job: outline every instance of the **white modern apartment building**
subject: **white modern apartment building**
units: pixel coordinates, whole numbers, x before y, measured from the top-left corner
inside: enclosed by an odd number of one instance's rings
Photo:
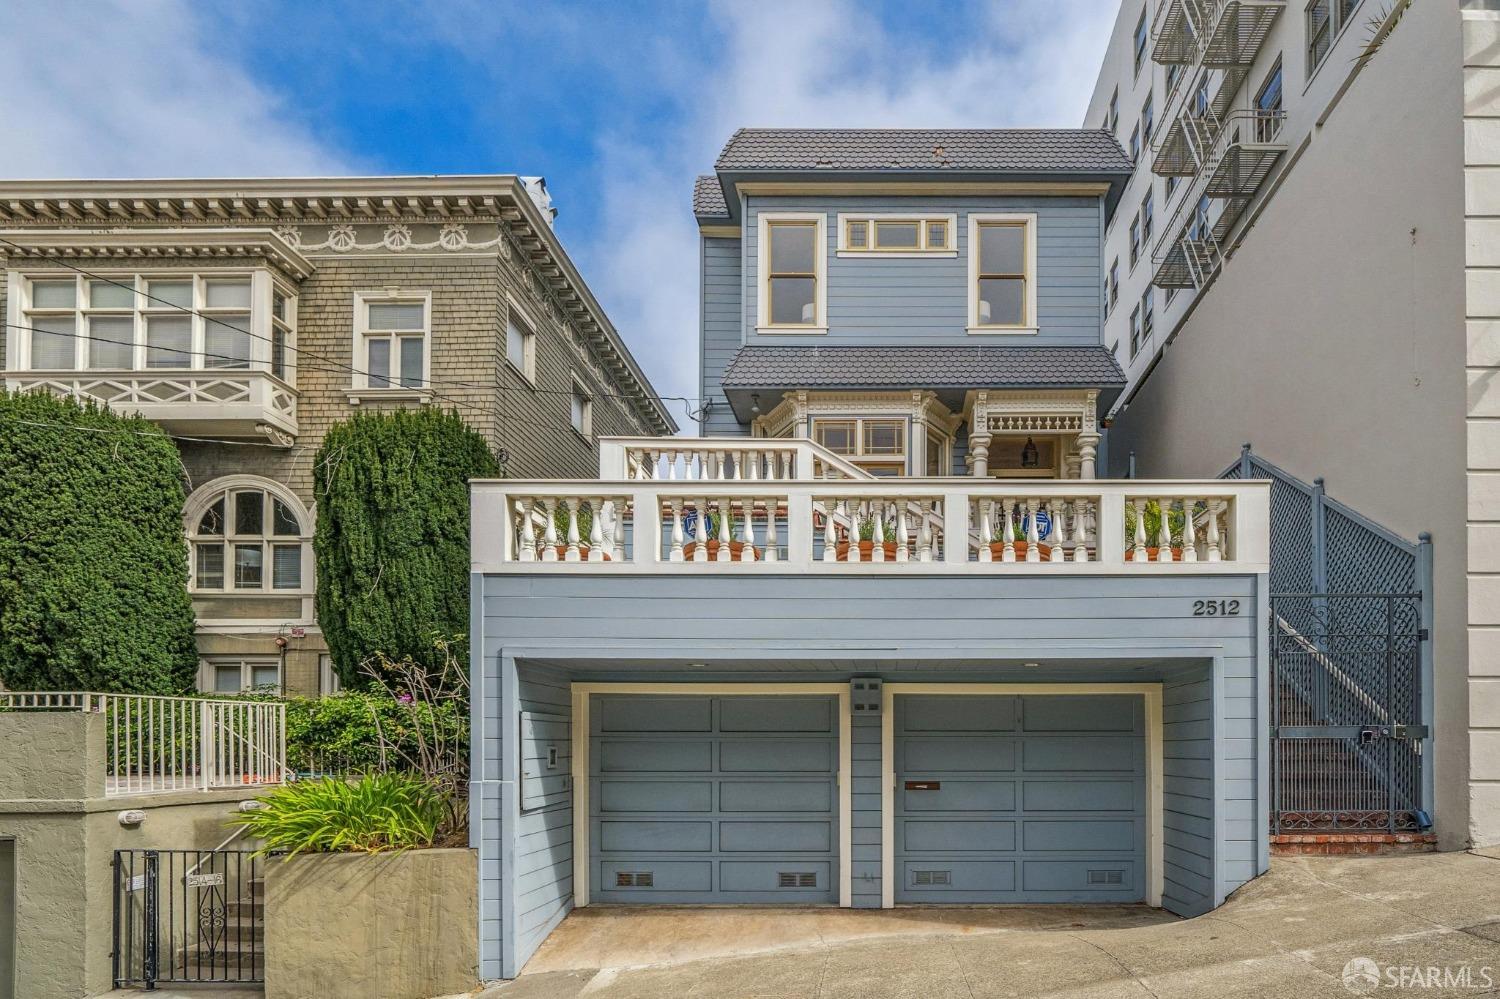
[[[1441,848],[1500,843],[1500,378],[1500,5],[1485,0],[1125,0],[1120,9],[1084,124],[1111,130],[1135,159],[1135,170],[1105,238],[1105,344],[1114,348],[1128,381],[1107,419],[1108,473],[1161,477],[1210,474],[1232,462],[1243,441],[1276,466],[1405,540],[1430,535],[1430,586],[1424,599],[1432,671],[1420,694],[1432,731],[1432,818]],[[1273,492],[1273,580],[1276,533],[1305,525],[1277,522]]]

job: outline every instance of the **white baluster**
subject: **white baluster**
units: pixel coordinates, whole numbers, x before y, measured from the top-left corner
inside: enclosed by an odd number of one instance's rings
[[[591,512],[591,520],[589,536],[589,551],[587,559],[590,562],[600,562],[605,561],[606,551],[603,521],[603,500],[598,497],[593,497],[589,500]]]
[[[752,450],[746,453],[746,459],[748,475],[746,476],[749,480],[756,481],[760,480],[761,462],[763,458],[763,453],[758,450]]]
[[[772,496],[765,499],[766,523],[766,541],[763,561],[770,562],[779,562],[778,541],[778,527],[779,501],[777,497]]]
[[[718,536],[719,545],[716,555],[716,561],[723,562],[728,562],[732,560],[732,517],[731,502],[728,497],[720,497],[719,502],[719,513]]]
[[[907,562],[910,558],[909,545],[908,501],[902,500],[897,502],[896,522],[897,530],[895,561],[899,563]]]
[[[784,480],[789,480],[793,478],[793,454],[789,451],[783,451],[781,455],[782,474],[781,477]]]
[[[1163,497],[1158,499],[1158,503],[1160,514],[1158,536],[1158,552],[1157,561],[1173,561],[1170,520],[1171,518],[1172,502],[1170,498]]]
[[[714,451],[715,475],[712,477],[721,480],[725,479],[727,475],[726,458],[726,452],[722,451]]]
[[[692,561],[697,562],[708,562],[708,501],[704,496],[695,500],[697,515],[695,525],[695,548]]]
[[[556,518],[559,508],[558,500],[550,500],[545,512],[543,539],[543,548],[541,560],[545,562],[558,562],[558,550],[559,542],[556,522]]]
[[[1027,551],[1025,558],[1026,563],[1041,561],[1039,525],[1040,501],[1036,499],[1030,499],[1023,501],[1025,505]]]
[[[752,562],[756,560],[756,537],[754,520],[755,508],[755,501],[753,497],[742,500],[742,548],[741,561]]]
[[[986,498],[976,503],[976,511],[979,517],[979,546],[977,554],[978,561],[987,563],[993,561],[991,524],[993,519],[994,501]]]
[[[682,499],[674,498],[670,501],[671,509],[671,524],[669,562],[684,562],[684,540],[682,520]]]
[[[518,548],[518,561],[527,562],[535,561],[537,556],[535,531],[532,517],[533,501],[529,500],[518,499],[514,505],[519,519],[519,530],[520,538]]]
[[[884,539],[885,531],[884,502],[877,500],[871,502],[872,528],[872,547],[871,562],[885,562]]]
[[[1146,526],[1146,499],[1137,497],[1131,500],[1132,505],[1135,512],[1135,525],[1133,541],[1133,561],[1138,563],[1146,561],[1147,555],[1146,541],[1147,537]]]
[[[822,562],[835,562],[837,558],[836,549],[837,545],[836,504],[828,500],[823,500],[824,516]]]
[[[1206,531],[1207,562],[1218,562],[1222,560],[1222,548],[1219,527],[1219,512],[1227,507],[1223,501],[1211,500],[1208,503],[1208,521]]]
[[[933,558],[933,540],[930,521],[931,519],[932,505],[930,501],[924,500],[919,503],[919,519],[917,537],[917,559],[921,562],[931,562]]]
[[[1014,544],[1015,538],[1013,514],[1015,503],[1013,499],[1007,497],[1001,499],[1002,517],[1002,562],[1011,563],[1016,561]]]
[[[1087,500],[1077,498],[1074,502],[1074,520],[1073,524],[1074,536],[1073,562],[1088,562],[1086,515],[1086,508]]]
[[[1196,538],[1197,530],[1194,515],[1198,500],[1192,497],[1186,497],[1182,500],[1184,517],[1182,562],[1197,562],[1197,551]]]
[[[569,497],[564,501],[568,510],[567,545],[564,556],[564,560],[570,562],[577,562],[581,560],[578,512],[580,501],[578,497]]]
[[[1066,501],[1053,499],[1048,502],[1047,507],[1049,518],[1049,529],[1046,541],[1049,547],[1048,561],[1053,562],[1065,562],[1063,521],[1066,511]]]

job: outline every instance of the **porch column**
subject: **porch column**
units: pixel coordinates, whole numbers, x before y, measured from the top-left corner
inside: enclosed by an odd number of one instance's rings
[[[972,473],[974,477],[983,478],[988,477],[988,453],[992,435],[988,432],[972,434],[969,439],[970,453],[972,460]]]
[[[1096,479],[1096,466],[1097,446],[1101,436],[1096,433],[1084,433],[1079,436],[1078,445],[1080,460],[1080,478],[1089,480]]]

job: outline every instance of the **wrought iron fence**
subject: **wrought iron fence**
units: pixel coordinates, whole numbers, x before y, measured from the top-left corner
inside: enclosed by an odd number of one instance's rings
[[[1272,830],[1407,830],[1427,827],[1432,798],[1432,772],[1424,758],[1431,734],[1431,544],[1425,533],[1413,544],[1326,495],[1322,478],[1306,484],[1244,446],[1239,460],[1221,474],[1224,479],[1270,479],[1270,538],[1273,799]]]
[[[264,981],[263,858],[248,850],[119,850],[114,853],[113,906],[113,975],[116,988],[140,984],[149,990],[162,983],[258,983]]]

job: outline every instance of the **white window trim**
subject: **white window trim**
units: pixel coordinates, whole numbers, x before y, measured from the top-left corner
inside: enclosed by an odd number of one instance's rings
[[[506,294],[507,310],[505,335],[507,339],[505,348],[502,352],[506,364],[532,385],[536,386],[536,343],[540,328],[533,315],[511,295]],[[518,368],[509,356],[508,339],[511,320],[510,311],[518,315],[529,332],[525,339],[523,350],[523,366]]]
[[[1036,213],[969,213],[967,226],[968,288],[968,333],[975,335],[1036,335],[1039,331],[1037,312],[1037,239],[1038,217]],[[982,223],[1001,223],[1024,224],[1026,233],[1025,246],[1026,299],[1025,303],[1027,323],[1019,326],[1004,326],[982,325],[978,322],[979,310],[978,282],[980,271],[979,228]]]
[[[571,377],[572,393],[569,397],[569,425],[571,429],[585,439],[591,442],[594,438],[593,422],[594,394],[580,377],[575,373]],[[574,395],[581,395],[584,400],[582,420],[582,427],[575,426],[572,422],[571,406]]]
[[[354,360],[350,401],[357,404],[360,397],[387,399],[425,399],[431,396],[431,369],[434,335],[433,326],[432,295],[430,291],[387,288],[378,290],[358,290],[354,292],[354,312],[352,354]],[[424,311],[422,384],[419,388],[394,385],[384,388],[370,387],[368,379],[368,355],[364,348],[368,327],[368,305],[392,302],[410,302],[421,301]],[[399,351],[393,349],[391,357],[393,373],[399,363]]]
[[[334,668],[331,653],[321,653],[318,658],[319,662],[319,682],[318,691],[321,696],[328,696],[342,692],[342,683],[337,672]]]
[[[314,576],[315,562],[312,546],[315,527],[313,514],[294,493],[276,481],[253,475],[228,475],[211,480],[196,488],[183,507],[183,526],[189,549],[188,589],[191,595],[245,598],[296,598],[311,599],[316,589]],[[301,545],[301,585],[295,589],[276,589],[271,586],[270,571],[263,573],[262,589],[203,588],[197,587],[194,542],[198,537],[197,527],[203,515],[218,496],[236,490],[259,490],[269,494],[291,507],[298,518],[301,530],[295,541]],[[292,543],[292,538],[277,539],[265,534],[266,543]],[[226,549],[225,573],[227,582],[231,568]],[[231,515],[226,504],[226,518]]]
[[[775,335],[815,335],[828,333],[827,308],[827,243],[826,234],[827,214],[822,212],[760,212],[757,218],[757,297],[756,332]],[[774,325],[769,322],[769,287],[770,225],[779,222],[815,222],[815,266],[816,286],[815,299],[816,321],[813,325]]]
[[[891,259],[954,258],[958,257],[957,242],[957,215],[938,213],[884,213],[851,212],[837,214],[838,247],[836,256],[855,258],[867,257]],[[852,248],[847,245],[847,223],[862,221],[872,223],[870,234],[873,239],[873,223],[883,221],[908,221],[922,225],[921,236],[925,245],[927,223],[942,222],[946,224],[950,246],[938,249],[886,250],[871,248]]]
[[[277,672],[276,694],[285,693],[285,675],[284,662],[279,655],[256,656],[213,655],[200,658],[197,685],[200,693],[209,694],[221,693],[228,697],[256,690],[251,684],[254,674],[253,666],[275,664]],[[234,693],[216,691],[214,682],[218,666],[237,664],[241,667],[240,689]]]

